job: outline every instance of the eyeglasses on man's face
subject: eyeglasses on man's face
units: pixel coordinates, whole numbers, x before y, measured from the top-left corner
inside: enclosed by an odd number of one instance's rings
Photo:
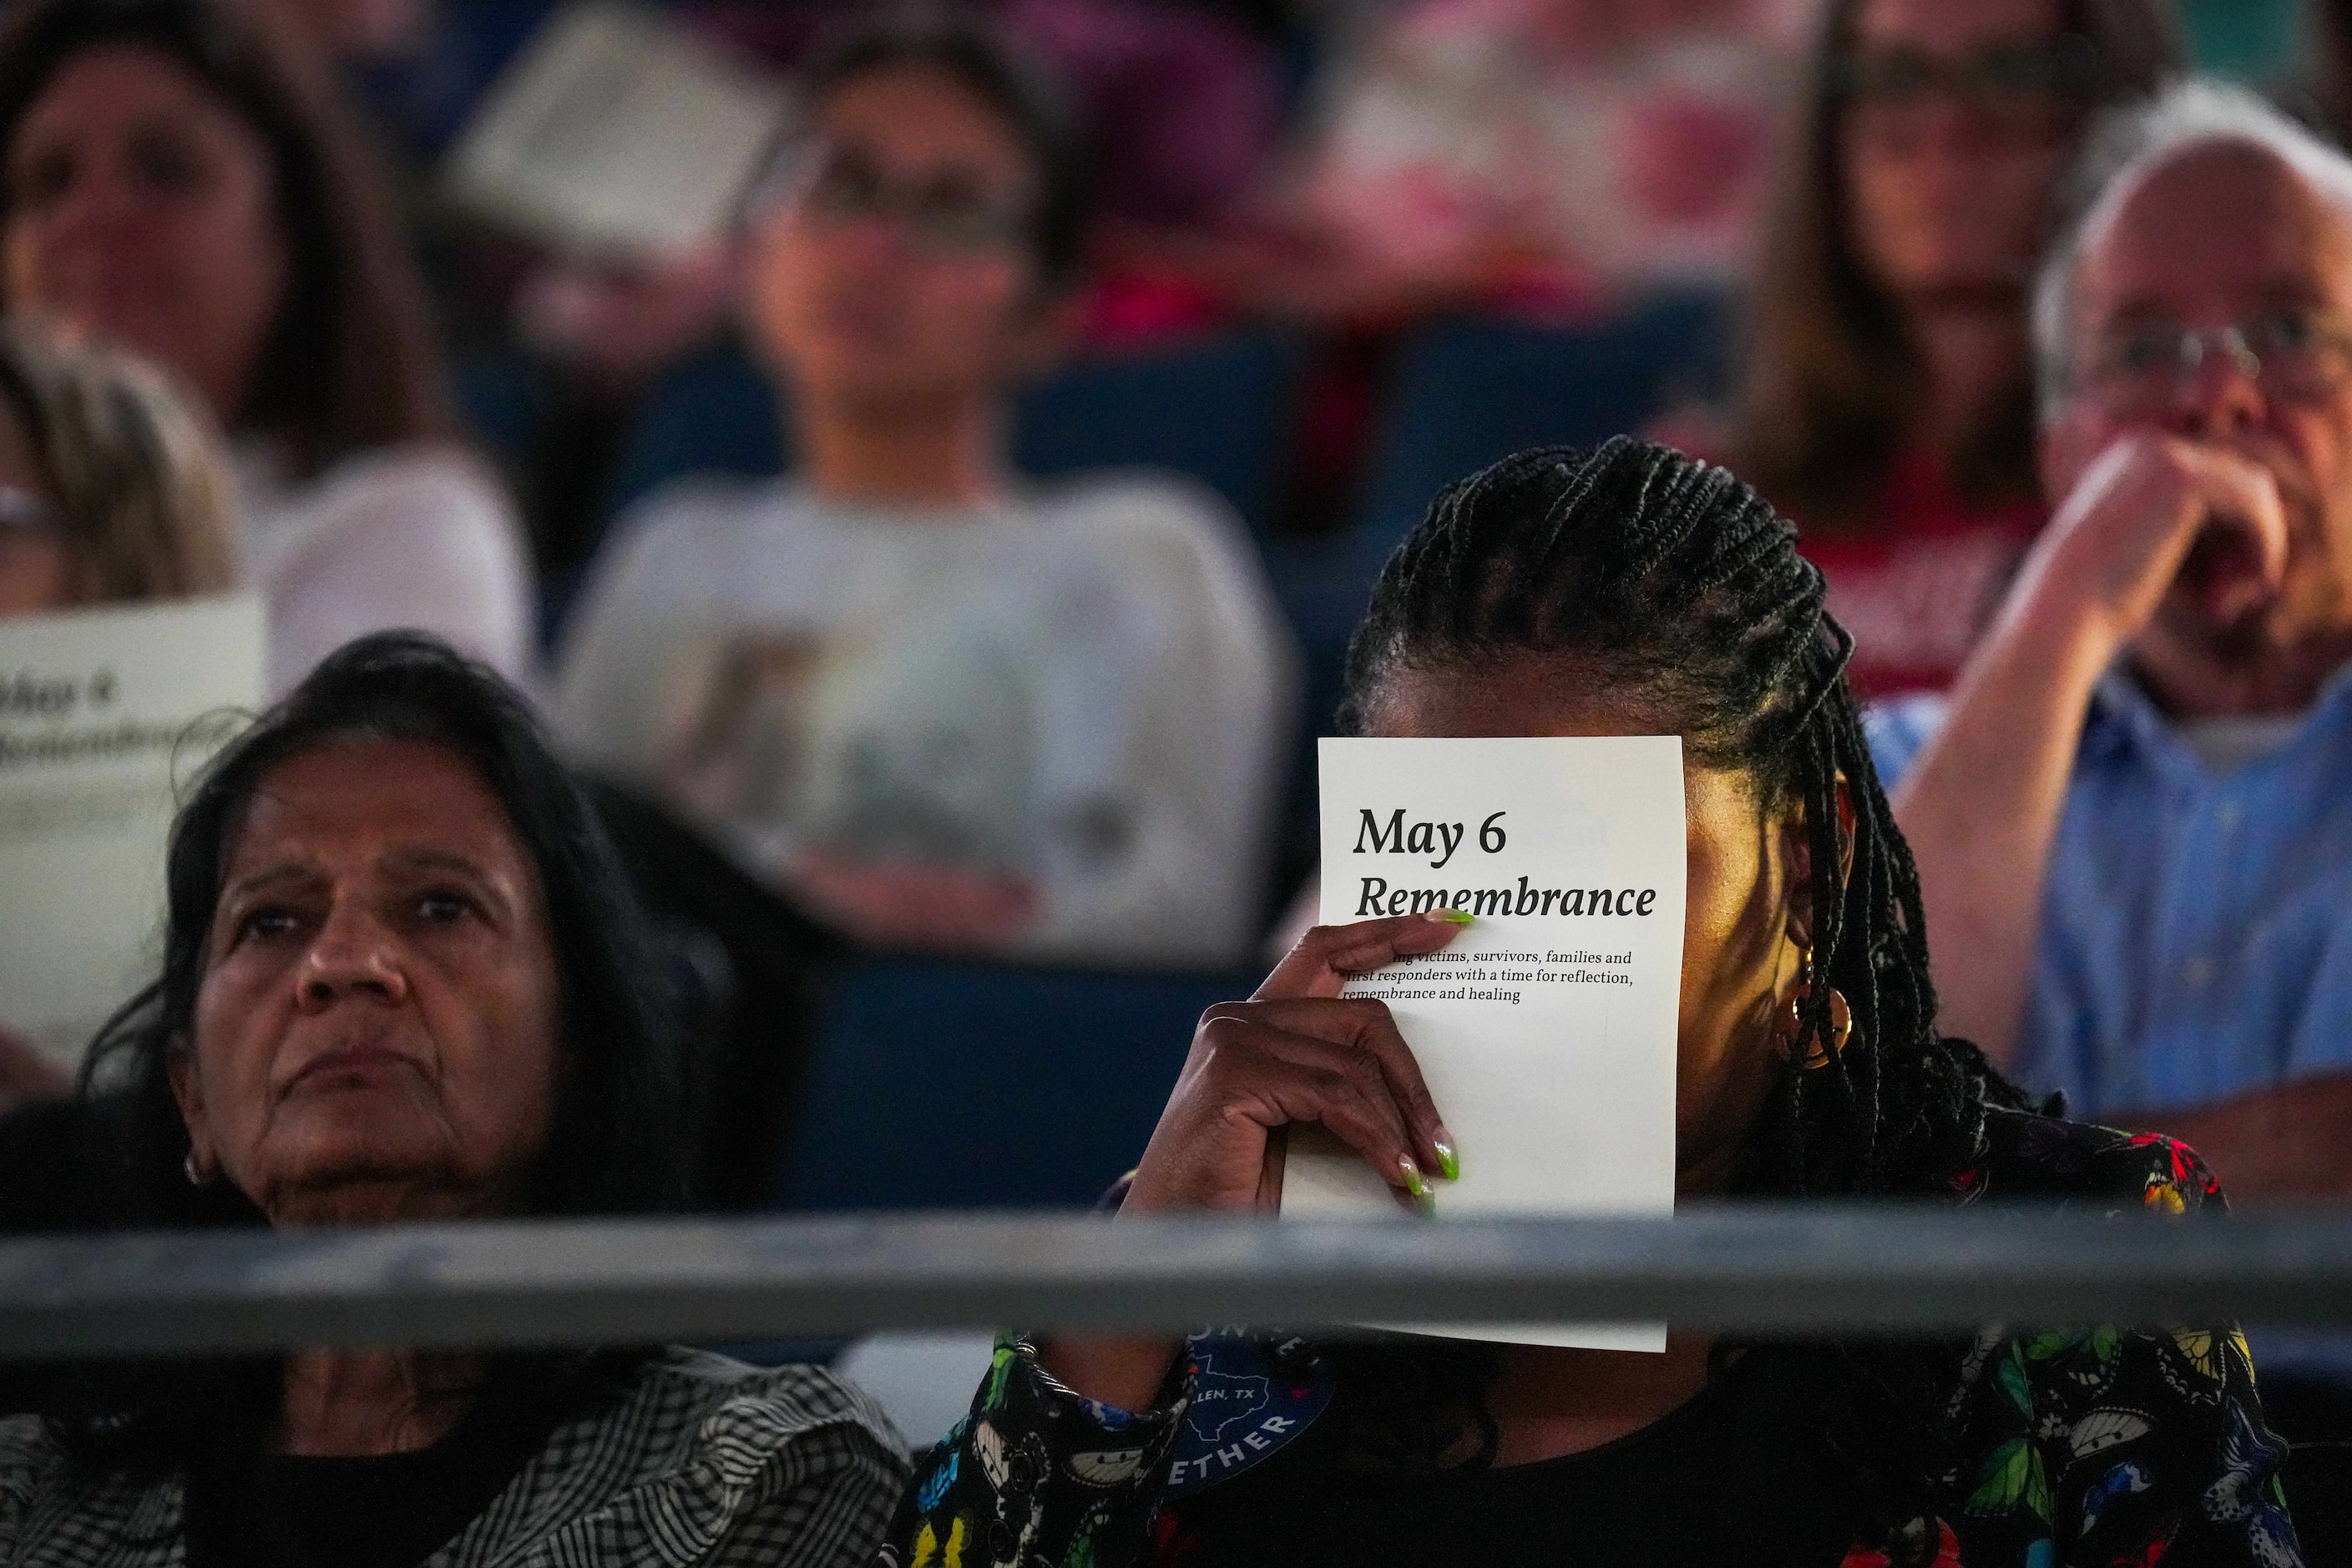
[[[2173,322],[2146,321],[2121,328],[2102,337],[2085,361],[2077,384],[2093,399],[2111,411],[2127,415],[2160,413],[2175,406],[2192,390],[2210,363],[2228,365],[2256,384],[2267,397],[2292,402],[2314,402],[2332,395],[2352,379],[2352,322],[2341,314],[2311,310],[2285,310],[2225,326],[2197,329]]]
[[[993,188],[979,172],[950,169],[911,176],[893,174],[873,152],[856,143],[818,139],[795,149],[787,157],[766,205],[822,226],[840,226],[862,221],[888,221],[901,227],[921,251],[941,257],[971,257],[1022,247],[1034,220],[1036,199],[1027,191]]]

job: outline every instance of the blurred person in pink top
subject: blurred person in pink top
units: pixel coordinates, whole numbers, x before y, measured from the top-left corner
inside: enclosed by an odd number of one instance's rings
[[[1259,298],[1322,317],[1373,318],[1467,302],[1575,314],[1661,282],[1726,282],[1741,272],[1771,169],[1770,144],[1806,4],[1796,0],[1417,0],[1342,37],[1306,135],[1271,169],[1247,212],[1268,252],[1253,284]]]

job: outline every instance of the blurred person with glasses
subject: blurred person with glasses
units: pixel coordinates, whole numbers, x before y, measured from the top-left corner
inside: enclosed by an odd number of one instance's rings
[[[2081,175],[2081,211],[2048,259],[2034,301],[2042,397],[2041,468],[2056,511],[1944,712],[1910,703],[1886,714],[1877,741],[1937,931],[1971,962],[1938,973],[1945,1018],[2032,1089],[2063,1091],[2073,1114],[2190,1139],[2242,1202],[2343,1202],[2352,1191],[2352,161],[2249,96],[2193,83],[2102,129]],[[2305,1367],[2271,1344],[2265,1392],[2308,1370],[2333,1381],[2332,1436],[2352,1438],[2352,1350]],[[2293,1436],[2314,1428],[2283,1393],[2279,1425]]]
[[[227,486],[215,438],[204,420],[160,374],[121,355],[67,347],[31,329],[0,330],[0,620],[92,605],[193,597],[226,592],[235,581],[234,543],[227,509]],[[5,998],[0,998],[0,1110],[67,1092],[70,1082],[58,1065],[8,1030]]]
[[[2035,488],[2026,295],[2057,183],[2090,115],[2101,106],[2145,98],[2180,61],[2166,0],[1836,0],[1829,5],[1758,267],[1744,386],[1724,455],[1805,530],[1805,550],[1828,574],[1833,608],[1858,637],[1853,679],[1865,699],[1948,687],[2046,515]]]
[[[557,728],[582,763],[674,809],[777,891],[852,938],[875,946],[1120,962],[1213,963],[1234,956],[1247,933],[1225,916],[1256,905],[1292,662],[1270,595],[1235,519],[1204,492],[1140,473],[1032,483],[1011,470],[1008,404],[1018,382],[1051,363],[1068,325],[1086,240],[1087,189],[1076,128],[1055,85],[982,19],[954,12],[866,17],[819,51],[803,77],[800,115],[748,207],[747,326],[782,388],[796,471],[781,481],[680,483],[648,499],[623,525],[592,573],[559,663]]]

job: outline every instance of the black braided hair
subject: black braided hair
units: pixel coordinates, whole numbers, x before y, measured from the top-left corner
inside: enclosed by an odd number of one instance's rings
[[[2025,1104],[1971,1044],[1938,1035],[1916,868],[1882,791],[1845,671],[1853,640],[1825,610],[1822,574],[1796,552],[1796,531],[1732,473],[1656,445],[1622,437],[1592,450],[1549,447],[1516,454],[1445,489],[1385,565],[1349,650],[1342,727],[1360,733],[1396,673],[1475,671],[1530,657],[1563,661],[1618,710],[1661,733],[1678,733],[1692,762],[1745,772],[1764,813],[1801,803],[1810,837],[1815,982],[1797,1040],[1751,1138],[1735,1186],[1750,1195],[1925,1195],[1980,1153],[1988,1107]],[[1936,1468],[1937,1357],[1873,1346],[1724,1347],[1717,1364],[1801,1362],[1812,1427],[1851,1474],[1864,1528],[1893,1532],[1932,1503],[1921,1488]],[[1391,1449],[1427,1452],[1482,1428],[1492,1353],[1391,1343],[1337,1346],[1343,1381],[1390,1382],[1405,1357],[1428,1363],[1410,1398],[1431,1436]],[[1810,1043],[1828,1038],[1830,989],[1849,999],[1853,1035],[1822,1068],[1802,1068]],[[1391,1397],[1362,1401],[1359,1426],[1402,1420]],[[1843,779],[1854,812],[1850,846],[1842,833],[1837,792]]]
[[[1516,454],[1445,489],[1386,564],[1349,650],[1343,728],[1361,731],[1386,679],[1400,670],[1462,670],[1532,655],[1573,663],[1618,710],[1683,739],[1685,755],[1701,764],[1745,771],[1764,810],[1801,803],[1811,839],[1815,982],[1796,1043],[1738,1179],[1745,1193],[1822,1195],[1889,1194],[1927,1190],[1977,1155],[1988,1104],[2024,1104],[1970,1044],[1937,1035],[1916,871],[1881,789],[1844,669],[1853,641],[1825,609],[1822,574],[1795,550],[1796,531],[1732,473],[1654,444],[1621,437],[1594,450],[1547,447]],[[1831,988],[1848,998],[1854,1026],[1848,1045],[1819,1070],[1799,1068],[1811,1041],[1828,1039]],[[1850,847],[1842,840],[1836,785],[1843,779],[1855,814]]]

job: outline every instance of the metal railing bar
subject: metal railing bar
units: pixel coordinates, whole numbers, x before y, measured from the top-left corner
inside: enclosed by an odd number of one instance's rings
[[[2225,1320],[2352,1326],[2352,1213],[2159,1222],[2024,1209],[1953,1211],[1812,1205],[1690,1208],[1672,1220],[1602,1218],[1339,1224],[1196,1217],[1117,1221],[1076,1215],[893,1215],[471,1224],[308,1232],[142,1233],[0,1241],[0,1359],[136,1356],[339,1344],[501,1347],[727,1340],[1011,1323],[1043,1330],[1170,1330],[1205,1322],[1659,1321],[1723,1331],[1783,1334],[1956,1332],[1986,1323],[2175,1323]]]

